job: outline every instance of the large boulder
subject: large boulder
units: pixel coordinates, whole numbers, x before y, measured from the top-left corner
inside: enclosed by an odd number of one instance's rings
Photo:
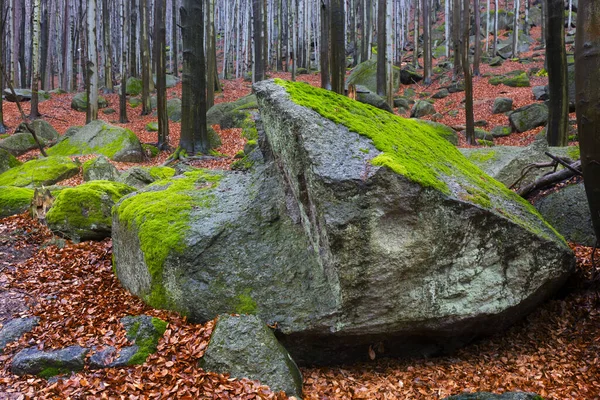
[[[250,110],[257,108],[257,101],[255,95],[250,95],[243,97],[234,102],[216,104],[207,111],[207,125],[211,126],[217,124],[224,122],[224,126],[229,120],[235,119],[236,114],[240,113],[244,114]],[[239,128],[242,126],[234,126]]]
[[[0,174],[0,186],[34,187],[49,186],[76,175],[79,171],[79,166],[69,158],[60,156],[52,156],[29,161]]]
[[[366,87],[372,92],[377,93],[377,81],[376,77],[377,67],[377,60],[373,58],[357,65],[351,72],[347,80],[347,85],[358,85]],[[400,69],[394,66],[394,80],[393,84],[394,88],[398,88],[400,84]]]
[[[77,242],[89,240],[100,240],[111,236],[111,227],[112,223],[111,210],[114,204],[124,196],[136,190],[126,185],[115,182],[98,180],[85,183],[73,188],[68,188],[60,191],[46,215],[46,221],[48,226],[52,231]]]
[[[59,138],[59,134],[50,123],[42,119],[35,119],[31,124],[31,126],[38,137],[38,138],[46,140],[51,142],[55,142]],[[29,131],[23,122],[17,128],[15,132],[20,132],[29,133]]]
[[[390,106],[385,100],[385,99],[375,93],[371,92],[368,88],[361,86],[356,86],[357,94],[356,100],[363,103],[368,104],[377,108],[393,113],[393,109]]]
[[[83,92],[75,95],[72,100],[71,104],[71,108],[74,110],[83,112],[87,110],[88,102],[87,93]],[[108,103],[106,99],[102,96],[98,96],[98,106],[100,109],[108,107]]]
[[[126,94],[132,96],[137,96],[141,94],[142,90],[142,80],[138,78],[134,77],[129,77],[126,82]]]
[[[61,155],[66,156],[75,155],[98,154],[104,155],[112,160],[122,162],[141,162],[144,156],[144,152],[138,138],[133,132],[128,129],[110,125],[104,121],[96,120],[79,129],[72,134],[63,136],[59,142],[54,146],[48,149],[47,153],[50,155]]]
[[[58,350],[45,351],[32,348],[27,348],[22,350],[14,356],[11,367],[11,372],[16,375],[37,375],[44,378],[49,378],[58,375],[81,370],[84,368],[85,357],[89,350],[78,346],[71,346],[66,348]]]
[[[175,170],[169,167],[161,167],[157,166],[148,168],[135,166],[127,170],[120,174],[118,181],[124,183],[137,189],[141,189],[158,180],[172,178],[175,174]]]
[[[167,115],[169,119],[170,120],[174,122],[178,122],[181,120],[182,116],[182,102],[179,98],[174,98],[167,101]]]
[[[13,102],[20,101],[18,102],[26,101],[30,101],[32,97],[32,91],[29,89],[24,89],[18,88],[14,90],[16,97],[10,89],[6,88],[3,92],[6,101]],[[38,100],[41,102],[50,99],[51,95],[42,90],[38,90]]]
[[[550,194],[536,202],[535,206],[543,217],[553,226],[569,241],[586,246],[594,246],[596,243],[596,239],[585,189],[583,184],[577,184],[568,186]]]
[[[96,180],[101,180],[116,181],[119,176],[119,172],[116,167],[112,164],[108,158],[104,156],[99,156],[99,157],[89,160],[83,164],[82,168],[83,172],[83,178],[85,182]]]
[[[421,118],[425,116],[435,114],[436,112],[434,105],[430,102],[425,100],[417,100],[413,106],[410,114],[411,118]]]
[[[277,340],[272,330],[267,327],[259,318],[253,315],[245,315],[237,316],[221,315],[218,319],[203,357],[200,361],[200,366],[205,370],[220,373],[228,373],[235,378],[246,378],[259,381],[268,386],[275,392],[283,391],[289,396],[302,397],[302,376],[298,368],[287,351]]]
[[[28,132],[18,132],[20,133],[15,133],[0,141],[0,149],[3,149],[9,152],[15,156],[19,156],[29,151],[34,149],[38,149],[39,147],[32,134]],[[48,143],[42,138],[38,137],[42,145],[44,146]]]
[[[21,165],[21,161],[20,163],[11,153],[6,150],[2,148],[0,148],[0,174],[14,167]]]
[[[494,101],[492,109],[492,113],[495,114],[504,113],[512,110],[513,105],[513,101],[511,98],[499,97],[494,100]]]
[[[547,151],[557,156],[570,158],[576,147],[548,147],[545,136],[540,136],[530,145],[525,147],[513,146],[498,146],[492,149],[486,148],[461,148],[460,150],[469,160],[480,168],[489,175],[509,187],[516,183],[521,177],[523,171],[528,165],[536,163],[545,163],[551,160],[545,154]],[[542,176],[552,171],[553,167],[537,168],[532,170],[523,178],[519,182],[520,187],[526,185]]]
[[[34,193],[33,189],[24,188],[9,186],[0,186],[0,218],[4,218],[13,215],[20,214],[28,210],[32,201]]]
[[[546,124],[548,120],[548,108],[546,104],[540,103],[534,103],[517,109],[509,115],[509,119],[511,126],[518,132],[524,132],[539,126],[542,126]]]
[[[388,355],[430,355],[447,351],[482,335],[499,331],[523,316],[558,289],[574,269],[574,256],[564,240],[545,222],[531,205],[477,168],[431,126],[417,120],[408,120],[306,84],[281,81],[265,81],[255,84],[265,135],[258,140],[267,163],[258,162],[246,173],[195,171],[153,185],[118,202],[113,211],[113,245],[115,270],[123,286],[155,307],[176,309],[196,321],[230,313],[252,313],[270,325],[276,324],[282,342],[298,363],[336,363],[367,357],[369,345],[381,342]]]

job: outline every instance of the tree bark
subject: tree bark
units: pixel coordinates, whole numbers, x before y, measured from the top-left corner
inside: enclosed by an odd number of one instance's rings
[[[457,80],[460,74],[461,66],[461,53],[460,51],[461,47],[460,43],[461,39],[461,0],[453,0],[452,17],[453,44],[454,63],[453,80]]]
[[[172,72],[175,77],[179,77],[178,58],[178,37],[177,32],[178,28],[177,21],[177,0],[172,0],[172,37],[171,42],[172,40],[171,47],[172,57],[173,61]]]
[[[34,119],[41,117],[38,109],[39,99],[38,93],[40,80],[40,51],[41,29],[41,5],[40,0],[35,0],[31,3],[33,8],[32,13],[33,26],[32,33],[32,50],[31,54],[32,62],[32,79],[31,88],[32,92],[31,105],[30,118]]]
[[[129,20],[130,2],[122,1],[121,4],[121,22],[123,27],[121,49],[121,82],[120,105],[120,115],[119,119],[120,123],[129,123],[127,115],[127,105],[126,82],[127,82],[129,66],[128,61],[128,49],[127,45],[129,40],[128,23]]]
[[[329,57],[330,51],[330,40],[329,33],[330,29],[329,24],[329,15],[330,11],[329,0],[321,0],[321,13],[320,17],[321,21],[321,39],[320,56],[321,78],[321,87],[331,91],[330,66],[330,61]]]
[[[262,0],[253,0],[252,4],[253,16],[253,31],[254,53],[254,61],[253,82],[256,82],[264,80],[264,70],[263,49],[264,41],[262,37],[264,31],[262,26],[263,22],[262,13]]]
[[[481,43],[480,39],[481,33],[481,19],[480,0],[474,0],[474,13],[475,35],[475,50],[473,66],[473,76],[480,76]]]
[[[568,110],[569,105],[568,86],[568,74],[565,41],[564,14],[564,5],[563,0],[547,0],[546,60],[547,66],[549,86],[549,118],[547,128],[547,139],[550,146],[568,146]]]
[[[386,79],[387,76],[386,71],[386,53],[387,41],[386,24],[387,0],[379,0],[378,3],[377,30],[377,61],[376,84],[377,94],[382,97],[386,97],[386,88],[387,84]]]
[[[158,124],[158,148],[162,150],[167,150],[169,146],[169,131],[167,111],[166,76],[166,29],[165,25],[166,11],[164,0],[154,0],[154,56],[156,67],[157,110]]]
[[[581,159],[583,170],[585,187],[597,241],[600,241],[600,84],[600,2],[592,0],[579,0],[577,14],[577,31],[575,53],[577,114],[577,118],[581,151]]]
[[[6,26],[6,19],[3,17],[7,14],[4,13],[4,0],[0,0],[0,11],[2,14],[2,19],[1,26],[0,37],[4,37]],[[3,100],[0,96],[0,134],[4,134],[6,131],[6,127],[4,122],[3,109]],[[4,40],[0,40],[0,63],[2,63],[2,56],[4,53]],[[4,79],[3,74],[0,73],[0,88],[4,88]]]
[[[149,23],[148,0],[140,0],[140,7],[141,37],[142,57],[141,61],[142,73],[142,110],[141,115],[149,115],[152,111],[150,96],[151,79],[152,79],[150,59],[150,50],[148,30]]]
[[[343,95],[345,92],[345,72],[346,68],[345,51],[345,20],[344,5],[342,0],[330,0],[331,13],[330,32],[331,44],[330,48],[331,60],[331,76],[332,90],[337,93]]]
[[[88,49],[87,72],[86,79],[88,83],[88,104],[86,116],[86,123],[97,120],[98,116],[98,73],[97,62],[98,58],[97,49],[96,22],[97,0],[87,0],[87,18],[88,40],[87,39]]]
[[[180,147],[190,155],[200,153],[206,154],[210,150],[206,122],[206,75],[204,46],[204,13],[203,0],[184,0],[180,10],[181,16],[181,30],[183,42],[182,106],[182,117],[180,141]]]
[[[432,60],[431,37],[431,9],[430,0],[422,0],[423,28],[423,51],[424,65],[423,63],[424,71],[424,85],[431,85]]]
[[[463,26],[463,31],[461,47],[462,57],[462,63],[465,86],[465,102],[466,124],[466,138],[468,143],[472,145],[476,144],[475,138],[474,125],[473,102],[473,89],[472,78],[469,59],[469,41],[470,25],[469,0],[464,0],[463,7],[463,16],[462,20]]]
[[[102,0],[102,17],[103,31],[104,53],[104,81],[105,89],[110,93],[114,92],[112,69],[112,42],[110,36],[110,17],[109,0]]]
[[[206,0],[206,14],[207,16],[206,21],[207,25],[206,30],[207,36],[206,40],[207,62],[207,109],[210,109],[214,105],[215,87],[217,74],[216,65],[217,67],[216,54],[216,42],[215,37],[214,14],[214,0]]]

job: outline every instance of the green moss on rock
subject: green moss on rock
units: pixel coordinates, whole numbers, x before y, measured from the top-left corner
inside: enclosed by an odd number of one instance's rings
[[[187,219],[194,206],[202,206],[191,196],[201,191],[205,191],[217,185],[223,175],[213,172],[200,170],[183,173],[185,175],[169,180],[163,180],[156,182],[151,185],[154,190],[146,191],[125,199],[117,206],[117,212],[122,223],[137,227],[141,249],[152,280],[150,293],[144,299],[152,306],[158,308],[166,308],[167,300],[162,275],[164,262],[167,256],[172,252],[182,251],[185,247],[183,241],[184,236],[189,229]],[[212,200],[212,196],[208,193],[205,198],[207,206]]]
[[[29,207],[33,198],[34,190],[25,188],[16,187],[0,186],[0,218],[2,218],[21,213],[26,211]]]
[[[35,187],[39,187],[43,185],[48,186],[69,178],[75,175],[79,172],[79,167],[69,157],[56,157],[47,157],[29,161],[0,174],[0,186]]]
[[[149,172],[152,177],[156,180],[160,180],[172,178],[175,174],[175,170],[173,168],[164,166],[155,166],[149,168]]]

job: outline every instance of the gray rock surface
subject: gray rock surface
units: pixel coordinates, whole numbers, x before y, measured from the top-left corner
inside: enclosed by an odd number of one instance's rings
[[[140,142],[138,138],[132,131],[116,126],[111,125],[104,121],[96,120],[78,129],[67,137],[63,137],[57,144],[48,149],[48,155],[61,155],[66,156],[75,155],[98,154],[104,155],[114,161],[125,162],[142,162],[144,153]]]
[[[130,360],[136,355],[140,348],[136,345],[123,347],[117,355],[117,349],[111,346],[109,346],[102,350],[94,352],[88,361],[88,364],[91,369],[116,368],[123,367],[131,365]]]
[[[565,187],[544,197],[535,203],[535,206],[543,217],[560,233],[564,236],[566,240],[579,244],[592,247],[596,244],[596,239],[585,189],[583,184],[578,184]]]
[[[243,97],[234,102],[216,104],[207,111],[207,125],[211,126],[217,124],[221,124],[221,121],[226,121],[231,118],[228,115],[232,113],[241,112],[257,108],[256,97],[255,95],[250,95]]]
[[[377,67],[377,60],[373,58],[357,65],[351,72],[347,80],[347,85],[360,85],[366,87],[372,92],[377,93],[376,73]],[[393,84],[395,88],[398,88],[400,84],[400,69],[394,65],[394,80]]]
[[[31,150],[39,148],[35,140],[32,135],[28,132],[21,132],[19,133],[15,133],[11,135],[4,139],[0,140],[0,149],[4,149],[6,150],[15,156],[19,156]],[[46,142],[43,138],[39,138],[42,145],[45,146]]]
[[[127,170],[122,172],[118,177],[117,181],[138,189],[142,189],[152,183],[156,181],[156,180],[150,173],[147,168],[139,167],[132,167]]]
[[[9,321],[5,323],[0,331],[0,352],[2,352],[6,346],[8,344],[17,340],[26,333],[31,331],[34,327],[38,325],[39,321],[39,317],[30,317],[26,318],[16,318]]]
[[[357,92],[357,96],[356,100],[361,102],[389,112],[393,113],[393,109],[389,105],[382,97],[377,95],[378,94],[371,92],[367,87],[356,85]]]
[[[20,101],[18,102],[25,101],[30,101],[32,97],[32,93],[31,89],[26,89],[16,88],[14,89],[16,96],[16,98],[10,88],[5,88],[3,92],[6,101],[13,102]],[[39,90],[38,93],[40,102],[50,99],[50,94],[49,94],[42,90]]]
[[[85,92],[79,93],[74,96],[71,103],[71,108],[77,111],[83,112],[87,110],[88,104],[87,94]],[[98,96],[98,106],[100,109],[108,107],[108,101],[102,96]]]
[[[443,89],[440,90],[433,95],[432,94],[432,98],[436,99],[440,99],[448,97],[450,93],[449,93],[448,89],[443,88]]]
[[[549,99],[548,90],[547,86],[533,86],[532,89],[533,95],[536,100],[540,101],[544,101]]]
[[[489,175],[509,187],[515,183],[521,176],[523,169],[530,164],[548,162],[550,159],[544,154],[547,150],[552,154],[561,157],[569,157],[570,147],[548,147],[545,137],[542,136],[529,146],[525,147],[509,146],[498,146],[493,149],[469,148],[471,149],[463,148],[459,149],[468,159]],[[553,170],[553,168],[549,167],[532,170],[521,182],[520,187],[530,183],[536,179]]]
[[[156,307],[176,309],[194,320],[205,320],[226,313],[250,313],[270,324],[277,323],[279,338],[298,363],[337,363],[367,357],[369,344],[383,342],[388,355],[430,355],[449,351],[479,335],[498,331],[526,314],[556,290],[574,269],[574,257],[566,244],[523,200],[497,183],[488,194],[479,184],[491,179],[469,163],[431,127],[417,120],[393,119],[398,128],[398,149],[419,148],[409,134],[423,131],[430,132],[428,149],[442,160],[450,154],[471,173],[435,173],[447,191],[424,186],[402,174],[371,162],[382,154],[368,138],[324,118],[312,110],[293,103],[284,88],[268,80],[255,85],[265,133],[258,141],[267,163],[258,163],[246,173],[195,171],[123,198],[113,212],[113,247],[116,273],[124,287]],[[332,113],[339,106],[317,98]],[[390,115],[369,107],[373,117]]]
[[[512,128],[508,126],[495,126],[490,132],[493,137],[496,138],[504,137],[509,136],[512,132]]]
[[[474,393],[468,393],[447,397],[443,400],[543,400],[543,398],[535,393],[519,392],[506,392],[502,394],[496,394],[488,392],[478,392]]]
[[[138,78],[134,77],[129,77],[126,82],[126,94],[132,96],[137,96],[141,94],[142,90],[142,80]]]
[[[0,174],[6,171],[11,168],[15,167],[21,164],[11,153],[6,150],[2,148],[0,148]]]
[[[146,315],[140,315],[136,316],[127,316],[122,318],[121,322],[127,332],[126,336],[128,340],[134,343],[134,346],[125,352],[119,362],[125,362],[129,365],[143,364],[149,355],[156,352],[159,339],[163,336],[167,326],[166,322],[160,319]]]
[[[273,332],[260,319],[253,315],[244,315],[238,316],[220,315],[214,329],[208,346],[199,365],[208,372],[227,373],[236,378],[246,378],[259,381],[268,386],[275,392],[284,391],[287,395],[302,398],[302,376],[298,368],[287,351],[277,340]]]
[[[435,114],[436,112],[434,105],[429,102],[425,100],[416,101],[411,110],[411,115],[410,113],[411,118],[421,118],[425,116]]]
[[[524,132],[539,126],[542,126],[546,124],[548,119],[548,108],[545,104],[539,103],[535,103],[530,105],[519,108],[509,115],[509,119],[511,126],[518,132]]]
[[[167,101],[167,114],[169,119],[174,122],[178,122],[181,120],[182,112],[182,103],[180,99],[176,98]]]
[[[85,182],[96,180],[118,181],[117,180],[119,176],[119,172],[106,156],[100,156],[83,164],[83,178]]]
[[[501,97],[494,99],[494,103],[492,109],[493,114],[495,114],[504,113],[512,110],[513,102],[514,101],[510,98]]]
[[[31,124],[37,136],[42,139],[52,142],[54,142],[59,139],[59,134],[50,123],[42,119],[35,119]],[[17,128],[14,132],[22,132],[29,133],[29,132],[22,122]]]
[[[83,370],[85,357],[89,350],[78,346],[72,346],[63,349],[51,351],[43,351],[32,348],[27,348],[22,350],[14,356],[11,367],[11,372],[16,375],[36,375],[46,378],[75,371]]]

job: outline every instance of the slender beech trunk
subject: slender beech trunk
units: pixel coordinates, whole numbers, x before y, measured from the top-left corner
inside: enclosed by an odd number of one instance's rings
[[[207,22],[206,30],[207,36],[206,41],[207,63],[207,109],[210,109],[214,103],[215,89],[217,74],[216,65],[217,67],[216,54],[216,42],[215,37],[214,14],[214,0],[206,0],[206,24]]]
[[[494,16],[494,27],[493,36],[494,40],[493,45],[493,54],[494,58],[497,54],[498,34],[498,18],[499,4],[499,0],[494,0],[495,7]],[[546,0],[541,0],[543,4]]]
[[[457,80],[460,75],[461,67],[461,53],[460,51],[461,47],[460,43],[461,39],[461,0],[453,0],[452,15],[453,44],[454,64],[453,76],[453,80]]]
[[[3,40],[7,28],[6,25],[6,20],[4,10],[4,0],[0,0],[0,11],[2,18],[0,24],[0,36],[2,39],[0,39],[0,64],[5,65],[3,62],[2,57],[4,53],[4,40]],[[6,133],[6,129],[4,121],[3,108],[3,100],[4,99],[0,98],[0,134]],[[4,88],[4,74],[0,72],[0,88]]]
[[[469,37],[470,29],[469,0],[464,0],[463,5],[463,15],[462,22],[463,24],[461,49],[462,55],[462,63],[465,86],[465,101],[466,123],[466,138],[468,143],[472,145],[476,145],[474,126],[473,101],[473,88],[470,62],[469,61]]]
[[[419,63],[418,61],[419,57],[419,35],[420,13],[420,5],[419,0],[414,0],[414,39],[413,60],[413,64],[414,68],[419,68]]]
[[[480,4],[480,0],[474,0],[474,13],[475,35],[475,49],[473,67],[473,76],[480,76],[480,70],[481,48],[481,39],[480,41],[481,33],[481,27]]]
[[[424,65],[423,63],[424,71],[424,85],[430,85],[431,83],[432,58],[431,51],[431,19],[430,0],[422,0],[423,28],[423,51]]]
[[[178,32],[177,9],[177,0],[172,0],[172,28],[171,35],[172,33],[171,45],[171,49],[173,62],[172,69],[172,73],[175,77],[179,77],[178,46],[178,37],[177,30]]]
[[[41,20],[40,43],[40,69],[39,73],[40,77],[40,88],[44,90],[48,90],[49,80],[46,74],[48,66],[50,42],[49,41],[50,31],[48,9],[48,4],[45,2],[41,2]]]
[[[102,14],[104,53],[104,85],[106,90],[111,94],[114,90],[113,82],[112,65],[112,42],[110,36],[110,17],[109,0],[102,0]]]
[[[63,8],[62,43],[62,66],[61,87],[64,91],[68,91],[70,89],[69,82],[69,60],[70,56],[69,49],[69,36],[70,30],[68,29],[69,25],[69,11],[68,0],[64,0],[64,3],[62,3]]]
[[[165,21],[166,15],[165,0],[154,0],[154,58],[156,66],[157,111],[158,121],[158,148],[162,150],[167,150],[169,146],[169,129],[167,111],[166,76],[166,32]]]
[[[149,115],[152,111],[150,95],[150,89],[152,77],[150,59],[150,50],[148,30],[149,23],[148,0],[140,0],[141,44],[141,51],[142,87],[142,110],[141,115]]]
[[[332,90],[337,93],[343,95],[345,92],[345,72],[346,68],[345,51],[345,20],[344,5],[342,0],[330,0],[331,14],[330,29],[331,47],[330,45],[331,63],[331,76]]]
[[[512,56],[514,58],[518,57],[519,51],[518,46],[519,48],[519,33],[520,1],[518,0],[514,0],[514,11],[513,30],[512,43],[513,47]]]
[[[600,107],[600,89],[599,85],[600,79],[600,3],[595,0],[579,0],[577,13],[576,60],[575,66],[576,70],[576,80],[577,116],[581,153],[581,159],[584,177],[584,182],[598,245],[600,241]]]
[[[138,2],[143,0],[131,0],[130,7],[131,12],[129,13],[131,24],[130,26],[129,57],[130,66],[129,75],[135,77],[139,77],[137,65],[137,28]]]
[[[98,119],[98,69],[97,65],[98,55],[97,47],[96,22],[97,0],[87,0],[87,21],[88,37],[87,41],[88,49],[87,54],[88,58],[87,63],[87,69],[86,80],[88,83],[88,104],[86,116],[86,122],[88,123]]]
[[[263,50],[264,40],[261,38],[264,32],[262,26],[263,22],[262,13],[262,0],[253,0],[252,4],[253,16],[253,33],[254,53],[254,57],[253,59],[254,63],[253,82],[256,82],[264,80],[264,67]]]
[[[210,150],[206,122],[206,73],[204,49],[204,13],[203,0],[183,0],[183,5],[180,10],[181,14],[181,30],[183,42],[182,105],[182,116],[180,142],[180,148],[189,154],[206,153]]]
[[[330,41],[329,34],[330,30],[329,23],[329,15],[330,11],[329,0],[321,0],[321,39],[320,56],[321,78],[321,87],[326,89],[331,90],[330,67],[329,57],[330,51]]]
[[[127,103],[126,84],[128,76],[129,67],[128,60],[128,44],[131,45],[129,42],[129,23],[128,25],[129,20],[130,2],[123,1],[121,4],[121,22],[122,26],[121,57],[121,82],[120,105],[120,113],[119,119],[120,123],[129,123],[127,115]]]
[[[563,0],[548,0],[547,15],[546,46],[546,59],[548,75],[549,89],[549,115],[547,129],[547,139],[550,146],[568,146],[568,110],[569,106],[568,85],[568,74],[565,41],[564,12],[564,5]]]
[[[387,45],[386,22],[387,0],[378,0],[377,32],[377,61],[376,84],[377,94],[382,97],[385,97],[387,84],[386,79],[387,76],[386,71],[386,49]]]
[[[31,55],[32,61],[32,75],[31,88],[32,92],[31,105],[30,118],[34,119],[41,117],[38,109],[39,99],[38,93],[40,80],[40,51],[41,29],[40,18],[41,20],[41,5],[40,0],[34,0],[32,3],[33,10],[32,15],[33,22],[32,39],[32,51]]]

